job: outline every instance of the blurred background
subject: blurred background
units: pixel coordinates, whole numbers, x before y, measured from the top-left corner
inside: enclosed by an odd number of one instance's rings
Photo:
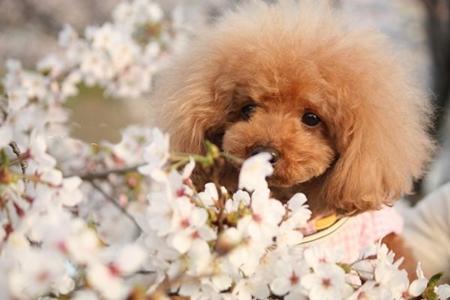
[[[374,26],[387,34],[398,47],[406,51],[412,58],[413,67],[422,84],[430,91],[436,110],[434,133],[439,143],[440,147],[425,179],[417,185],[419,191],[425,193],[450,180],[450,102],[450,0],[330,0],[336,8],[349,14],[355,26]],[[108,20],[112,10],[121,0],[0,0],[0,74],[4,73],[4,65],[7,58],[20,59],[26,67],[33,68],[38,60],[50,52],[58,52],[57,37],[64,24],[70,24],[80,32],[88,25],[99,25]],[[149,117],[151,109],[144,99],[107,99],[99,88],[83,88],[81,94],[67,102],[72,112],[71,125],[74,136],[89,142],[97,142],[103,139],[118,141],[121,129],[129,124],[136,123],[145,124]],[[168,13],[176,8],[180,11],[191,30],[214,22],[227,9],[239,2],[238,0],[157,0]]]

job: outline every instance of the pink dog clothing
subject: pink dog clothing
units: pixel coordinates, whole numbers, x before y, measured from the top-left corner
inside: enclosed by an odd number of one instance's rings
[[[375,211],[369,211],[355,216],[342,218],[329,227],[323,230],[305,237],[303,243],[306,246],[311,246],[320,245],[332,250],[335,253],[339,253],[342,257],[341,261],[347,263],[351,263],[359,259],[363,250],[377,242],[390,233],[400,234],[403,229],[403,220],[399,213],[392,207],[384,207],[383,209]]]

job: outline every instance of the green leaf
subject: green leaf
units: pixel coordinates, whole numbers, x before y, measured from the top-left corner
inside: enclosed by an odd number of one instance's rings
[[[344,263],[337,263],[338,266],[343,269],[345,273],[350,273],[352,270],[351,265]]]
[[[429,280],[426,288],[422,295],[424,299],[429,300],[438,300],[438,297],[436,293],[435,292],[435,287],[436,287],[438,282],[442,276],[442,273],[438,273],[438,274],[433,275]]]
[[[4,149],[1,149],[0,152],[0,164],[3,166],[8,166],[9,160],[9,159]]]

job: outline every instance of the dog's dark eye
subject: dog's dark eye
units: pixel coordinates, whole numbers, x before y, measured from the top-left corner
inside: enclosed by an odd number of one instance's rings
[[[319,117],[315,114],[310,112],[306,112],[302,117],[302,122],[308,126],[309,126],[313,127],[318,125],[321,121]]]
[[[249,120],[251,116],[254,112],[256,110],[256,106],[253,104],[249,104],[242,107],[240,112],[242,119],[247,120]]]

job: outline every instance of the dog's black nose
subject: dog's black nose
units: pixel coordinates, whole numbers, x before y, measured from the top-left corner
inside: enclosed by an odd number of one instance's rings
[[[263,146],[258,146],[254,148],[253,148],[250,153],[250,156],[254,156],[260,153],[261,153],[265,152],[270,154],[271,156],[270,163],[273,165],[278,161],[280,157],[280,153],[275,149],[271,147]]]

